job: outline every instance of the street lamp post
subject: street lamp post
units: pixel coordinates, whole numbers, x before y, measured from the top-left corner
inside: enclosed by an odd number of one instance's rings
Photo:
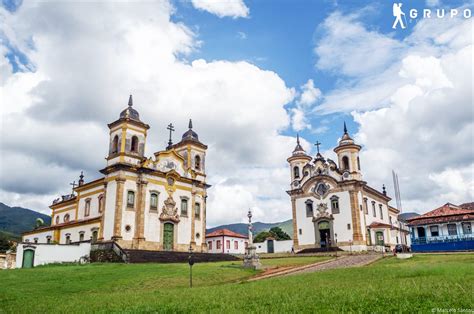
[[[188,252],[189,252],[188,262],[190,267],[190,288],[192,288],[192,267],[194,264],[193,249],[191,244],[190,244]]]
[[[335,233],[335,256],[337,260],[337,250],[338,252],[337,243],[337,233]]]

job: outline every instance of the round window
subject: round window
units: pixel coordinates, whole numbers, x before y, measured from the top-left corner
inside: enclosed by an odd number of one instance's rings
[[[125,231],[128,232],[132,231],[131,230],[131,226],[130,225],[126,225],[125,227]]]
[[[196,236],[197,239],[201,238],[200,237],[200,233],[197,233]]]

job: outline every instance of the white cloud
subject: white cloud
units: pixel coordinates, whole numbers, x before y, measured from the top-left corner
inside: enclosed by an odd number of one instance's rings
[[[187,61],[200,42],[196,35],[184,24],[170,21],[174,8],[164,1],[139,3],[70,3],[26,2],[14,13],[0,12],[10,29],[6,32],[9,42],[24,53],[37,71],[12,73],[12,68],[4,58],[0,64],[3,79],[0,94],[2,98],[1,155],[1,172],[0,199],[7,204],[29,206],[47,213],[49,203],[60,194],[67,194],[70,190],[69,182],[76,179],[81,169],[85,171],[87,181],[100,176],[97,170],[105,166],[104,158],[108,148],[108,132],[106,124],[115,120],[126,106],[129,92],[134,95],[135,108],[140,112],[140,118],[151,126],[147,141],[146,155],[164,148],[167,140],[166,126],[170,121],[176,125],[175,142],[186,129],[188,119],[193,118],[195,130],[203,142],[209,145],[207,164],[209,183],[214,186],[209,190],[208,224],[230,223],[242,216],[249,206],[255,208],[256,216],[273,222],[291,217],[290,204],[284,189],[287,182],[282,173],[286,171],[286,159],[294,147],[296,139],[278,134],[290,125],[290,118],[284,106],[293,100],[295,94],[275,72],[263,70],[248,62],[241,62],[195,60]],[[235,201],[235,194],[242,195],[242,200]],[[263,182],[265,172],[270,176]],[[7,48],[1,45],[3,54]]]
[[[391,169],[395,169],[399,176],[404,211],[427,211],[448,202],[459,203],[472,201],[474,197],[474,152],[472,148],[474,129],[472,105],[472,32],[469,28],[472,22],[464,19],[425,20],[419,21],[411,34],[401,42],[387,35],[367,30],[357,16],[334,13],[325,24],[326,32],[315,50],[319,58],[318,67],[346,76],[344,82],[337,88],[326,95],[322,104],[317,108],[317,112],[351,112],[360,128],[355,138],[363,147],[361,154],[361,164],[365,181],[379,190],[383,183],[392,191]],[[359,29],[359,34],[350,40],[340,39],[347,37],[339,32],[345,27]],[[366,43],[373,51],[365,62],[361,62],[361,56],[368,53]],[[354,59],[344,53],[334,56],[338,51],[349,52]]]
[[[247,34],[244,32],[239,31],[238,33],[237,31],[237,36],[238,38],[243,40],[247,39]]]
[[[214,14],[221,18],[224,17],[233,17],[231,18],[248,17],[249,15],[249,8],[245,4],[243,0],[190,0],[195,8],[201,10]]]
[[[301,87],[301,91],[302,91],[299,99],[297,103],[303,106],[310,106],[315,104],[317,100],[321,97],[321,93],[320,89],[316,88],[312,79],[310,79],[302,86]]]
[[[311,129],[311,125],[309,122],[309,115],[312,110],[313,106],[318,102],[321,96],[321,92],[320,89],[315,87],[312,79],[309,79],[306,83],[301,86],[299,96],[296,102],[296,106],[290,110],[292,119],[292,128],[296,131],[300,131],[306,129]]]

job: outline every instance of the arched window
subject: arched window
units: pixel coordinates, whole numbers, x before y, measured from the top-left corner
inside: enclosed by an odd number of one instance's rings
[[[113,154],[118,152],[119,140],[118,134],[117,136],[116,134],[113,140],[112,147],[112,152]]]
[[[56,224],[59,224],[60,223],[60,219],[59,215],[57,216],[56,217]]]
[[[360,171],[361,170],[360,165],[360,160],[358,156],[357,158],[357,162],[358,170]]]
[[[104,196],[102,193],[100,196],[99,194],[98,201],[98,209],[99,213],[102,213],[104,208]]]
[[[131,140],[131,152],[138,152],[138,138],[137,136],[133,136]]]
[[[345,157],[342,157],[342,162],[343,170],[350,170],[349,167],[349,158],[347,156],[343,156]]]
[[[86,199],[85,202],[84,216],[86,217],[90,215],[90,211],[91,199]]]
[[[313,217],[313,201],[309,199],[306,202],[305,200],[306,208],[306,217]]]
[[[65,223],[69,222],[70,219],[70,215],[68,214],[66,214],[63,219],[63,220]]]
[[[150,195],[150,209],[153,210],[157,210],[158,204],[158,193],[154,192],[153,191]]]
[[[132,191],[128,191],[127,196],[127,206],[130,207],[134,207],[135,195],[136,194]]]
[[[198,156],[195,156],[195,168],[196,170],[200,170],[201,168],[201,160],[200,156],[196,155]]]
[[[65,242],[66,244],[70,244],[71,243],[70,234],[68,234],[70,233],[66,234],[65,238]]]
[[[300,177],[300,173],[298,165],[297,167],[296,165],[293,169],[294,174],[294,178],[296,179]]]
[[[84,241],[84,236],[85,232],[84,231],[80,231],[79,234],[79,240],[80,242]]]

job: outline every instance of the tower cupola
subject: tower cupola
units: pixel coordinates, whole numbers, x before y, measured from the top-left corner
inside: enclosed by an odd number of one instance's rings
[[[338,157],[339,168],[343,173],[345,179],[362,180],[360,165],[359,153],[361,149],[361,146],[355,143],[355,141],[351,138],[347,129],[346,123],[344,121],[344,132],[339,142],[339,144],[334,150]]]

